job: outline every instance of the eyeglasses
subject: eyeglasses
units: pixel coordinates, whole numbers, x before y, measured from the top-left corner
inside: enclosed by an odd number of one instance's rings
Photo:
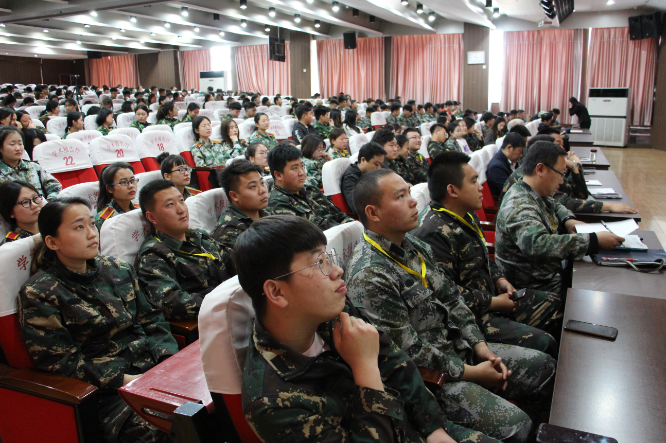
[[[565,173],[561,172],[550,166],[546,166],[550,169],[558,174],[562,177],[566,176],[565,175]]]
[[[338,257],[334,248],[331,253],[325,252],[320,253],[317,258],[317,261],[313,264],[292,272],[273,278],[273,280],[276,280],[315,266],[318,266],[323,275],[327,277],[331,275],[334,265],[338,267]]]
[[[130,178],[132,179],[124,179],[120,180],[120,182],[108,184],[111,185],[119,185],[123,187],[129,187],[127,186],[138,184],[139,180],[138,178],[134,177]]]
[[[24,207],[25,208],[29,209],[31,205],[31,203],[33,203],[37,206],[42,203],[42,198],[40,195],[36,195],[31,198],[25,199],[20,201],[15,205],[20,205]]]
[[[171,171],[171,173],[178,172],[182,174],[191,173],[193,169],[192,167],[188,166],[181,166]]]
[[[261,152],[257,152],[256,155],[257,156],[267,157],[268,152],[266,151],[259,151]]]

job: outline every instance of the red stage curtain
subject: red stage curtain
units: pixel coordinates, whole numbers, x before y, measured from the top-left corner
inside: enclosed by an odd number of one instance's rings
[[[283,96],[290,96],[290,43],[286,41],[285,48],[285,62],[268,61],[267,76],[267,82],[266,95],[272,96],[280,93]],[[265,50],[268,51],[267,45]]]
[[[202,49],[198,50],[180,51],[181,60],[182,89],[199,89],[199,75],[200,71],[211,71],[211,49]]]
[[[105,84],[110,87],[114,87],[119,84],[129,87],[137,87],[139,83],[138,66],[136,55],[131,54],[118,56],[104,57],[100,59],[90,59],[90,70],[91,84],[101,86]]]
[[[281,62],[269,61],[268,45],[259,45],[241,46],[233,48],[237,71],[238,81],[238,89],[244,91],[258,92],[267,95],[271,95],[280,94],[284,96],[289,95],[290,87],[290,45],[286,42],[285,49],[285,62]]]

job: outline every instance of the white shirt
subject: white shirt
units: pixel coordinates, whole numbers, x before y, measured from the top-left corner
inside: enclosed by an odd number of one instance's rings
[[[328,345],[324,341],[322,337],[315,331],[315,336],[313,342],[311,346],[307,351],[303,353],[304,356],[309,357],[316,357],[322,353],[330,349]]]

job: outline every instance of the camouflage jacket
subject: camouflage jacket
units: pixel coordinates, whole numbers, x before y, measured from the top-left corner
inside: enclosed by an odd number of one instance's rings
[[[389,334],[393,340],[411,357],[418,366],[442,371],[447,374],[447,380],[461,380],[465,364],[472,364],[473,346],[485,340],[476,324],[474,315],[465,304],[456,286],[439,267],[430,247],[426,244],[408,234],[400,247],[386,238],[366,229],[365,234],[383,248],[391,258],[385,255],[366,241],[361,241],[354,251],[345,271],[349,298],[357,305],[362,306],[361,312]],[[427,287],[422,284],[420,275],[415,276],[403,269],[399,263],[420,273],[422,262],[420,256],[425,262]]]
[[[350,156],[349,152],[345,150],[341,151],[336,150],[335,148],[331,147],[327,151],[333,160],[341,158],[349,158]]]
[[[267,132],[263,135],[256,129],[249,138],[248,141],[249,144],[256,143],[261,143],[269,150],[278,145],[278,143],[276,139],[273,134]]]
[[[99,208],[94,220],[95,225],[100,232],[103,224],[106,220],[125,213],[125,211],[112,199],[105,207]],[[133,209],[139,209],[139,205],[132,202]]]
[[[421,443],[438,428],[446,428],[447,419],[435,398],[423,384],[417,368],[407,354],[400,350],[383,331],[379,330],[379,353],[378,364],[385,391],[381,392],[355,384],[351,369],[337,353],[332,338],[333,320],[320,324],[317,333],[325,345],[324,352],[315,357],[305,356],[279,342],[267,332],[259,321],[255,319],[252,340],[248,350],[243,374],[242,399],[245,417],[259,438],[266,442],[287,441],[295,443],[316,441],[387,442]],[[357,317],[361,317],[352,306],[344,310]]]
[[[444,149],[447,151],[453,151],[464,152],[464,150],[460,144],[457,141],[450,137],[446,141],[444,145]]]
[[[396,159],[386,162],[388,168],[392,170],[402,177],[406,182],[411,183],[413,182],[413,178],[409,166],[404,158],[397,157]]]
[[[321,230],[325,230],[343,223],[353,221],[325,196],[319,189],[309,185],[305,185],[302,190],[297,193],[292,192],[275,185],[271,193],[266,211],[272,215],[287,214],[294,215],[305,218],[318,226]]]
[[[485,140],[485,137],[490,129],[491,131],[492,127],[487,125],[484,123],[482,126],[482,134]]]
[[[193,120],[190,115],[186,115],[182,121],[181,123],[192,122]]]
[[[13,180],[23,180],[33,185],[43,197],[49,200],[57,197],[62,189],[60,182],[44,169],[38,163],[21,160],[15,169],[0,160],[0,184]]]
[[[580,173],[576,174],[569,168],[564,178],[564,183],[560,185],[554,197],[563,206],[575,213],[598,213],[602,212],[603,202],[592,200],[586,200],[589,194],[585,181],[584,174]],[[504,185],[497,204],[500,205],[505,195],[512,186],[523,178],[522,168],[518,167],[507,180]]]
[[[134,121],[130,124],[130,128],[135,128],[142,132],[146,127],[151,126],[151,123],[148,122],[142,123],[138,121]]]
[[[488,311],[492,298],[495,294],[495,282],[504,277],[499,268],[489,256],[485,243],[475,231],[466,226],[448,213],[439,211],[444,207],[436,202],[431,202],[428,210],[414,234],[431,247],[439,265],[449,278],[456,283],[460,292],[468,307],[479,317]],[[481,226],[475,212],[467,215],[464,219],[473,226]]]
[[[226,161],[233,157],[230,151],[224,147],[220,141],[210,139],[209,142],[198,141],[190,148],[191,154],[197,167],[211,167],[225,165]]]
[[[564,232],[563,225],[566,220],[574,218],[572,212],[550,197],[542,198],[524,181],[520,180],[507,193],[496,217],[496,244],[495,260],[508,279],[516,287],[550,290],[556,289],[561,281],[562,260],[583,258],[590,244],[590,234],[558,234]]]
[[[229,113],[225,114],[225,115],[221,117],[221,121],[223,121],[227,119],[234,119],[234,117]]]
[[[302,158],[310,184],[320,189],[323,187],[322,178],[322,169],[324,164],[327,160],[323,158],[316,160],[303,157]]]
[[[425,182],[427,182],[427,174],[429,163],[419,152],[414,153],[410,152],[408,156],[405,160],[408,168],[409,168],[411,180],[410,183],[414,185]]]
[[[151,301],[162,309],[167,320],[175,320],[196,319],[204,297],[221,283],[231,277],[227,270],[230,255],[207,234],[201,230],[189,230],[186,234],[186,240],[181,242],[160,232],[146,237],[138,252],[135,264],[140,281]],[[212,258],[194,254],[212,254]]]
[[[433,159],[439,154],[451,150],[445,145],[447,144],[442,144],[431,140],[429,143],[427,148],[430,158]]]
[[[168,117],[158,121],[157,124],[162,124],[170,126],[172,130],[178,124],[182,122],[177,118],[168,118]]]
[[[254,220],[246,215],[232,204],[230,204],[222,213],[213,231],[212,238],[228,251],[232,250],[239,235],[245,231],[250,227]],[[264,210],[259,210],[259,218],[268,216],[268,213]]]
[[[387,124],[400,124],[398,120],[398,119],[400,116],[401,115],[395,116],[391,115],[393,114],[388,114],[385,119]]]
[[[139,284],[134,270],[126,263],[111,257],[99,256],[87,261],[89,272],[78,274],[70,271],[56,259],[51,266],[36,273],[21,288],[18,298],[18,308],[21,334],[34,361],[39,369],[83,380],[100,388],[118,389],[123,385],[123,376],[141,374],[159,362],[161,358],[175,354],[179,349],[160,310],[149,302]]]
[[[420,120],[416,114],[413,114],[409,117],[405,117],[405,116],[401,114],[402,115],[398,116],[397,120],[400,125],[405,126],[409,128],[419,129],[421,123]]]
[[[366,129],[371,132],[373,126],[372,125],[370,117],[368,117],[364,116],[357,121],[357,127],[362,129]]]
[[[316,131],[318,136],[325,140],[326,139],[328,139],[333,128],[333,126],[328,125],[324,125],[318,122],[315,122],[314,127]]]
[[[464,137],[471,151],[476,151],[482,149],[484,145],[484,142],[482,138],[481,140],[475,135],[477,134],[465,134],[465,136]]]
[[[28,231],[26,231],[17,226],[9,231],[5,236],[0,242],[0,246],[18,240],[30,237],[34,235]]]
[[[97,131],[99,131],[104,136],[108,135],[111,132],[116,128],[106,128],[108,127],[101,125],[103,126],[98,126]]]
[[[186,200],[192,196],[200,194],[202,191],[193,188],[185,187],[184,191],[183,192],[183,199]]]
[[[51,117],[47,114],[45,114],[40,116],[39,115],[38,119],[44,126],[45,128],[47,124]]]

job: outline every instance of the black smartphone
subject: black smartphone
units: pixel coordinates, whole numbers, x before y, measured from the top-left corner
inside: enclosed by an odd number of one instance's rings
[[[537,442],[540,443],[618,443],[616,439],[599,435],[548,424],[543,423],[539,427],[537,437]]]
[[[615,328],[573,320],[569,320],[564,328],[566,330],[578,332],[603,338],[609,339],[614,341],[617,337],[619,331]]]
[[[528,295],[528,289],[523,288],[517,291],[513,292],[511,296],[508,298],[513,301],[518,301]]]

